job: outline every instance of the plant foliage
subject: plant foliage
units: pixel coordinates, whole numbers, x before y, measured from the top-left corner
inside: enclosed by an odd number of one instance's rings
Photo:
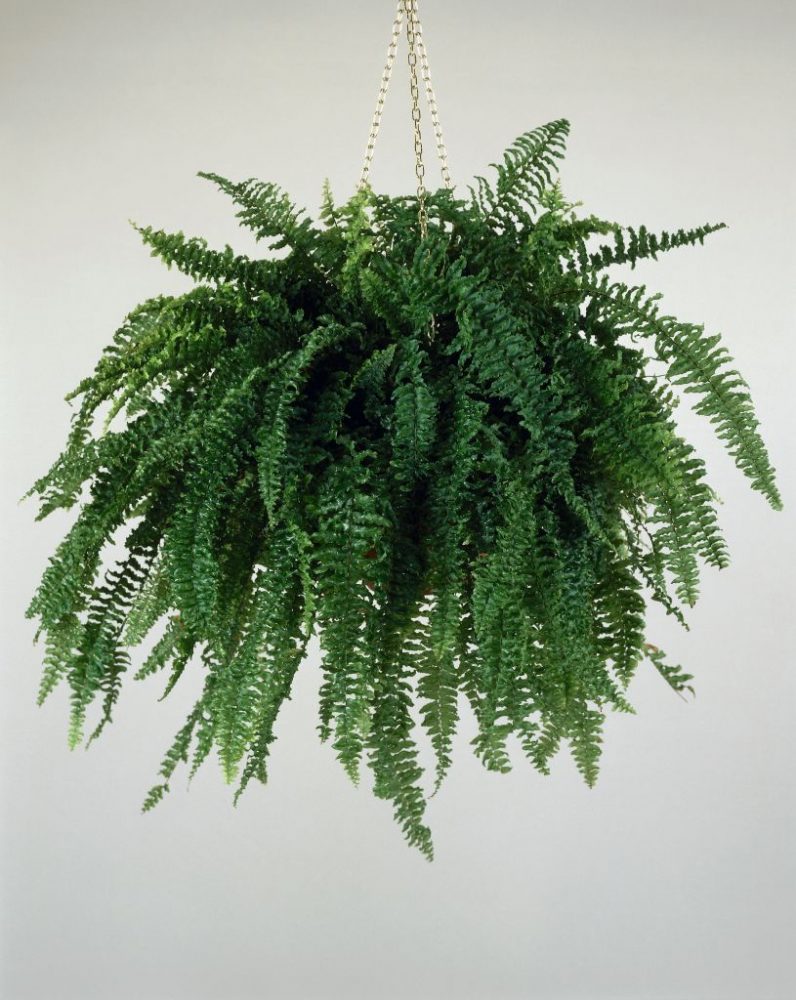
[[[69,397],[79,401],[64,452],[35,486],[41,515],[78,505],[79,516],[48,564],[30,609],[47,641],[41,700],[63,679],[71,690],[70,744],[96,736],[111,719],[134,649],[152,636],[136,678],[164,675],[167,694],[187,670],[202,672],[202,694],[167,752],[145,808],[159,801],[182,762],[192,772],[215,750],[228,782],[264,781],[278,715],[311,636],[319,635],[322,653],[319,727],[352,779],[368,764],[377,796],[390,800],[409,843],[432,855],[416,732],[423,727],[436,754],[436,785],[448,770],[462,696],[478,720],[474,750],[489,770],[508,770],[512,734],[542,773],[563,741],[589,784],[596,778],[605,710],[629,711],[624,690],[645,657],[677,691],[689,690],[690,677],[645,640],[645,607],[652,598],[677,617],[697,599],[700,561],[722,568],[728,560],[704,463],[677,431],[677,389],[690,395],[752,485],[776,508],[781,502],[745,384],[718,338],[662,313],[657,296],[609,277],[608,269],[699,242],[721,225],[657,234],[577,214],[554,179],[569,125],[558,120],[518,138],[489,180],[479,178],[464,200],[445,190],[429,196],[429,235],[419,239],[416,198],[383,198],[367,188],[337,207],[326,190],[319,225],[314,225],[276,185],[203,174],[233,200],[241,223],[280,252],[257,260],[148,227],[138,231],[153,254],[196,280],[192,291],[148,300],[129,314],[90,376]],[[87,730],[89,709],[96,701],[99,716]]]

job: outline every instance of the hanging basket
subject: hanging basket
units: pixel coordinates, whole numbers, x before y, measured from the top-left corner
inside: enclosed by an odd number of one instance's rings
[[[325,191],[319,222],[313,223],[273,184],[204,175],[233,200],[241,223],[280,254],[254,259],[147,227],[138,230],[152,253],[197,281],[187,294],[153,298],[132,311],[95,368],[69,397],[80,401],[63,454],[33,488],[44,516],[59,508],[79,507],[78,519],[48,564],[30,609],[46,642],[41,701],[64,679],[71,690],[70,745],[96,737],[111,719],[134,651],[136,680],[163,675],[166,696],[186,672],[201,672],[203,692],[166,754],[145,809],[160,801],[181,761],[192,773],[215,749],[228,782],[265,781],[277,717],[313,635],[321,645],[320,729],[353,779],[366,761],[378,796],[390,800],[408,841],[431,856],[424,800],[448,770],[460,704],[467,702],[478,723],[474,751],[490,770],[508,771],[512,736],[542,773],[563,741],[589,784],[595,780],[605,711],[630,711],[625,688],[647,659],[676,691],[688,691],[690,678],[645,639],[645,607],[653,599],[679,620],[697,597],[700,561],[722,568],[728,560],[703,462],[677,430],[675,411],[681,391],[710,422],[742,472],[775,508],[781,504],[745,385],[717,337],[662,313],[657,296],[612,278],[610,269],[701,241],[721,225],[657,234],[578,214],[554,180],[569,126],[558,120],[519,137],[492,172],[461,197],[452,191],[432,93],[434,128],[444,167],[440,191],[424,190],[417,75],[431,88],[415,5],[400,6],[359,191],[341,206]],[[419,189],[417,196],[390,198],[373,193],[366,181],[401,26],[407,27]],[[436,775],[424,782],[416,740],[424,732],[436,755]],[[120,540],[124,547],[115,564],[106,554]]]

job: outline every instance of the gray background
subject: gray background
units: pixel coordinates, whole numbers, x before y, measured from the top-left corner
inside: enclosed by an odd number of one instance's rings
[[[697,676],[698,698],[686,706],[647,668],[631,688],[638,715],[610,720],[600,785],[587,791],[564,754],[547,780],[520,761],[510,777],[487,775],[469,753],[470,721],[465,722],[449,783],[429,808],[439,858],[431,867],[403,845],[387,806],[351,786],[314,732],[317,661],[311,657],[280,723],[268,789],[254,788],[235,811],[217,769],[209,764],[186,796],[181,781],[160,809],[143,819],[136,810],[163,750],[196,694],[190,683],[159,706],[156,686],[130,685],[111,731],[88,754],[65,748],[66,696],[60,691],[42,711],[33,707],[40,659],[22,612],[41,567],[69,519],[32,526],[33,507],[15,501],[61,446],[69,413],[61,398],[90,367],[126,310],[145,296],[186,286],[146,255],[127,218],[250,247],[237,233],[226,200],[193,174],[199,169],[277,180],[314,211],[325,175],[341,198],[355,185],[392,17],[389,2],[4,1],[0,3],[2,432],[4,449],[2,996],[8,1000],[242,1000],[250,998],[635,998],[778,998],[794,994],[793,566],[796,493],[793,462],[794,140],[793,6],[785,2],[430,2],[423,16],[453,170],[461,189],[522,130],[564,114],[574,123],[564,189],[599,215],[660,228],[724,219],[732,225],[701,250],[681,250],[638,274],[664,292],[668,309],[721,331],[751,385],[788,506],[779,516],[748,490],[703,423],[684,413],[690,436],[708,457],[734,559],[728,572],[707,574],[690,635],[654,616],[649,635]],[[374,185],[393,193],[413,186],[402,49],[374,169]]]

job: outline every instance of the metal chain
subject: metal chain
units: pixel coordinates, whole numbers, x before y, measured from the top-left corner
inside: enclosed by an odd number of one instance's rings
[[[402,29],[404,14],[404,0],[398,0],[397,10],[393,24],[391,39],[388,47],[387,58],[383,71],[376,106],[372,119],[359,184],[360,189],[367,185],[380,126],[388,88],[396,55],[398,42]]]
[[[427,195],[425,184],[425,168],[423,158],[423,148],[419,94],[418,63],[415,28],[417,21],[416,0],[403,0],[406,14],[406,30],[408,45],[408,60],[411,104],[411,114],[413,126],[415,159],[415,170],[417,182],[418,214],[421,237],[425,238],[428,231],[428,218],[426,201]]]
[[[415,159],[415,171],[417,183],[418,217],[421,240],[428,236],[427,190],[425,184],[425,169],[423,155],[418,64],[422,76],[439,158],[443,182],[447,189],[452,186],[447,160],[447,153],[439,119],[438,107],[431,80],[428,58],[423,39],[418,10],[418,0],[399,0],[374,113],[372,118],[359,185],[360,190],[367,185],[389,84],[393,69],[399,39],[404,21],[408,44],[408,62]],[[436,317],[430,315],[428,335],[431,341],[436,337]]]
[[[448,165],[447,151],[440,123],[438,107],[432,84],[428,57],[422,34],[422,28],[415,1],[412,5],[412,17],[417,49],[420,59],[421,72],[425,87],[427,101],[436,142],[437,152],[444,186],[448,189],[452,188],[452,183]]]
[[[359,184],[360,189],[368,184],[377,138],[379,133],[387,92],[391,78],[405,15],[407,16],[407,37],[413,36],[415,55],[409,55],[410,75],[414,64],[415,84],[418,62],[423,81],[432,124],[443,183],[449,190],[452,186],[447,157],[447,152],[441,127],[437,102],[431,79],[428,57],[423,38],[417,0],[398,0],[387,56],[381,79],[376,105],[372,119]],[[414,107],[419,117],[419,87],[412,91],[413,111],[413,126],[417,126]],[[420,148],[422,157],[422,138]]]

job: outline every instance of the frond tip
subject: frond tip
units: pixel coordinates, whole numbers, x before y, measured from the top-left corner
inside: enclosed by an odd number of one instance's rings
[[[747,386],[717,336],[661,313],[657,297],[612,279],[609,268],[701,242],[721,225],[656,233],[578,215],[562,196],[555,173],[570,126],[562,119],[522,135],[507,151],[492,182],[479,177],[468,201],[444,190],[428,196],[428,235],[419,238],[416,199],[379,197],[368,189],[336,207],[327,186],[317,226],[274,184],[203,174],[233,200],[241,223],[279,252],[257,259],[145,226],[137,229],[152,254],[197,282],[189,293],[152,299],[130,313],[95,366],[70,397],[78,402],[64,452],[33,487],[43,517],[58,509],[79,508],[75,522],[47,565],[29,610],[46,642],[39,701],[64,681],[71,691],[69,743],[92,742],[112,719],[127,677],[154,678],[165,699],[186,674],[201,672],[201,694],[168,750],[142,808],[158,805],[182,764],[191,776],[214,751],[237,800],[253,779],[266,783],[280,713],[311,638],[318,634],[322,653],[319,728],[353,781],[369,766],[376,796],[388,800],[407,841],[430,859],[434,850],[424,810],[452,764],[457,724],[466,705],[478,724],[472,748],[487,769],[503,773],[512,766],[512,738],[542,774],[563,743],[589,786],[597,777],[606,714],[632,711],[625,692],[645,659],[680,696],[693,692],[692,677],[645,640],[647,602],[654,599],[679,621],[697,599],[702,565],[726,567],[728,555],[705,465],[678,429],[678,391],[692,398],[753,488],[776,508],[782,504]],[[436,757],[435,776],[426,779],[416,728],[423,728]],[[148,651],[131,671],[133,651],[149,641]]]

